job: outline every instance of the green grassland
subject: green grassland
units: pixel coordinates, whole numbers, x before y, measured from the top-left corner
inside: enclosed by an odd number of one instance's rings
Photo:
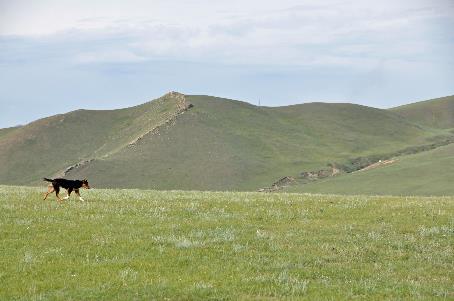
[[[73,198],[59,205],[54,198],[44,201],[40,198],[44,188],[0,186],[0,300],[305,300],[453,300],[454,264],[453,260],[454,230],[454,197],[394,197],[318,195],[277,193],[153,191],[93,189],[81,192],[87,202],[80,202]]]
[[[373,169],[345,174],[320,180],[306,184],[297,184],[287,188],[287,192],[331,193],[338,194],[361,194],[384,195],[436,195],[440,196],[445,195],[454,195],[454,145],[451,144],[428,151],[416,154],[397,157],[394,163]]]

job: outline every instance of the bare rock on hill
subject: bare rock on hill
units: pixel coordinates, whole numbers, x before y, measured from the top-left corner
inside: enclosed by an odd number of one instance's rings
[[[259,189],[258,191],[261,192],[272,192],[280,190],[286,186],[287,186],[294,182],[295,180],[293,177],[287,176],[280,179],[272,184],[271,187],[267,187]]]
[[[323,169],[315,171],[302,172],[301,175],[300,173],[301,178],[309,180],[316,180],[324,178],[329,177],[335,176],[341,173],[341,170],[331,163],[329,169]]]
[[[69,173],[74,170],[82,167],[86,165],[95,160],[96,159],[90,159],[86,160],[83,160],[68,167],[62,171],[56,174],[55,177],[63,177],[67,175]]]
[[[193,107],[193,104],[186,100],[186,96],[184,94],[177,92],[173,91],[164,95],[163,98],[167,98],[171,97],[177,100],[176,104],[177,110],[165,120],[161,123],[156,126],[145,133],[136,138],[127,145],[130,147],[135,146],[138,142],[146,136],[151,135],[159,135],[159,130],[166,126],[173,125],[178,117],[180,115],[184,113],[188,110]]]

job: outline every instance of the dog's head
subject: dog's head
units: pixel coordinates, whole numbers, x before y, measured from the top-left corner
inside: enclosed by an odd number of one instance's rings
[[[88,183],[87,179],[83,179],[85,180],[82,180],[82,187],[86,189],[90,189],[90,187]]]

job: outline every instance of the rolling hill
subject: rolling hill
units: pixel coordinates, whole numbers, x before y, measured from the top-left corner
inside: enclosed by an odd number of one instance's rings
[[[187,95],[171,92],[156,100],[131,108],[106,111],[81,110],[42,119],[22,127],[0,131],[0,184],[38,184],[43,176],[64,176],[70,178],[87,177],[93,187],[146,188],[200,190],[255,190],[269,185],[283,176],[297,176],[303,171],[325,168],[328,163],[345,161],[350,158],[395,152],[408,147],[428,144],[437,137],[449,134],[447,130],[420,125],[411,118],[404,118],[401,112],[377,109],[353,104],[312,103],[282,107],[258,107],[244,102],[202,95]]]
[[[454,95],[440,98],[424,101],[414,103],[397,107],[391,109],[391,111],[397,113],[407,119],[426,126],[437,128],[444,128],[442,129],[454,128]]]
[[[321,168],[331,160],[342,160],[354,154],[368,155],[374,152],[398,149],[412,143],[421,143],[430,134],[386,111],[349,104],[307,104],[281,108],[261,108],[242,102],[206,96],[188,96],[187,101],[194,105],[172,125],[161,129],[159,135],[148,135],[134,147],[125,148],[109,157],[99,160],[95,160],[88,165],[70,172],[69,176],[76,177],[86,176],[102,187],[130,187],[131,183],[125,183],[125,177],[138,188],[217,190],[253,190],[269,185],[279,178],[286,175],[295,175],[308,168]],[[107,170],[110,177],[104,176]]]
[[[134,107],[125,109],[104,111],[88,110],[79,110],[38,120],[22,127],[7,129],[0,133],[0,183],[13,184],[27,184],[35,182],[46,175],[60,174],[69,166],[88,159],[102,157],[118,150],[156,126],[166,120],[178,110],[178,98],[168,96]]]

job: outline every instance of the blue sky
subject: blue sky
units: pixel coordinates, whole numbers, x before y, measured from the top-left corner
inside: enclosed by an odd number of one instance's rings
[[[384,108],[411,102],[454,94],[454,0],[402,0],[398,1],[334,0],[318,1],[292,0],[270,1],[248,0],[124,1],[48,1],[0,0],[0,128],[28,123],[38,118],[82,108],[91,109],[112,109],[140,104],[173,90],[188,94],[204,94],[238,99],[269,106],[275,106],[314,101],[349,102]]]

